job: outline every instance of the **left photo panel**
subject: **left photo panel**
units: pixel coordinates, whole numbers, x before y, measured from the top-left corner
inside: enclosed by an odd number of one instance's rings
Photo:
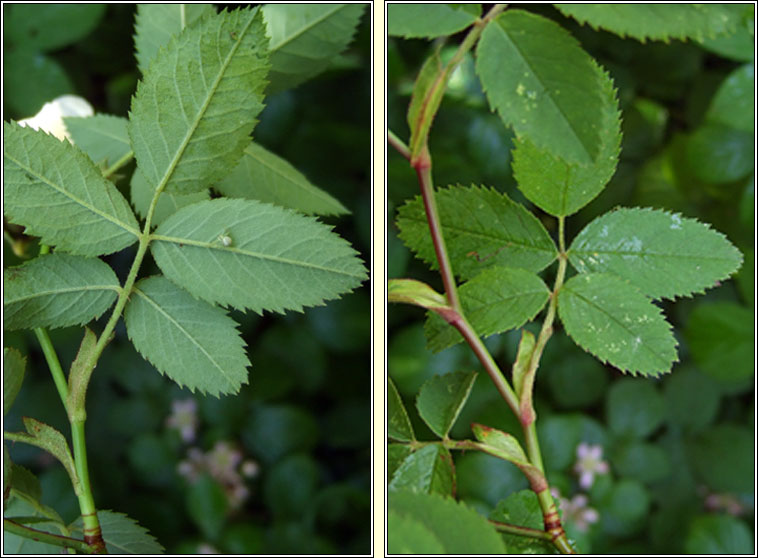
[[[373,552],[371,299],[372,15],[371,2],[335,4],[93,4],[3,4],[3,481],[5,554],[112,553],[158,554],[369,555]]]

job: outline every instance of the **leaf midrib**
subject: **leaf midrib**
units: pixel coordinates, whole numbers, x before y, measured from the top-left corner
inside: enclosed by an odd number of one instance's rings
[[[295,33],[286,38],[278,44],[276,46],[270,45],[269,52],[273,54],[274,53],[285,45],[289,44],[309,30],[327,19],[340,10],[347,6],[339,3],[335,9],[326,13],[321,17],[315,19],[307,25],[304,26]]]
[[[274,262],[322,271],[355,278],[364,279],[366,274],[356,274],[347,272],[343,270],[334,269],[311,263],[242,249],[236,246],[222,247],[211,242],[205,241],[199,241],[190,239],[153,234],[151,237],[155,242],[164,242],[172,244],[182,244],[186,246],[192,246],[205,249],[210,249],[225,252],[233,252],[241,255]]]
[[[117,219],[115,215],[110,215],[82,200],[69,191],[60,187],[32,168],[24,164],[6,151],[4,151],[4,157],[15,164],[21,169],[35,177],[41,182],[69,199],[73,202],[132,234],[139,238],[140,230],[132,228],[126,223]]]
[[[443,230],[447,230],[462,233],[472,237],[500,244],[504,241],[518,247],[535,251],[548,253],[553,255],[557,254],[553,245],[549,248],[533,244],[527,244],[521,239],[517,241],[511,238],[499,237],[485,234],[480,231],[473,231],[463,227],[443,224]],[[412,216],[400,216],[400,219],[405,219],[426,225],[426,220]]]
[[[317,188],[313,188],[311,184],[307,180],[302,173],[293,167],[292,169],[303,177],[306,181],[305,183],[300,182],[286,175],[286,174],[267,162],[256,154],[246,150],[245,154],[253,159],[260,164],[273,172],[306,193],[313,195],[332,205],[336,205],[338,210],[345,210],[344,206],[327,193]]]
[[[636,338],[640,336],[637,332],[632,332],[623,322],[619,320],[605,309],[594,302],[583,294],[572,289],[568,288],[566,291],[589,306],[595,309],[606,316],[612,321],[622,328],[631,337]],[[669,360],[656,352],[646,343],[640,343],[640,346],[644,348],[648,353],[661,361],[668,366],[671,364]],[[643,372],[639,366],[636,366],[641,372]]]
[[[170,162],[156,189],[155,196],[159,195],[165,188],[179,164],[184,154],[192,140],[199,125],[206,113],[210,105],[221,82],[224,78],[227,70],[241,44],[243,37],[246,35],[252,24],[258,11],[254,10],[245,24],[244,28],[240,30],[238,37],[233,46],[229,51],[226,58],[217,72],[217,76],[211,84],[203,104],[197,112],[194,120],[190,125],[181,143],[177,149],[173,158]],[[181,93],[177,91],[178,98],[181,99]],[[178,88],[178,84],[173,84]]]
[[[564,111],[555,101],[552,94],[546,94],[545,96],[553,107],[558,111],[568,125],[576,140],[578,140],[590,162],[594,162],[595,158],[587,147],[575,128],[574,124],[567,117]],[[510,37],[509,33],[499,22],[496,26],[503,34],[518,53],[524,64],[528,67],[532,74],[537,80],[545,93],[549,92],[549,89],[544,85],[544,81],[535,70],[516,43]]]
[[[230,386],[236,385],[236,383],[225,370],[206,350],[184,327],[169,314],[164,309],[159,303],[135,286],[132,291],[141,296],[147,302],[153,306],[158,313],[162,315],[183,334],[194,345],[199,349],[221,374],[227,381]]]

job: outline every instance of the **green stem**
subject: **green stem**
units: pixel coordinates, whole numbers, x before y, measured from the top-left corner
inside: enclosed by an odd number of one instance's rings
[[[395,133],[388,129],[388,143],[392,146],[404,157],[410,161],[411,155],[411,151],[407,144],[400,139]]]
[[[103,171],[103,176],[107,178],[123,166],[127,164],[134,156],[134,151],[129,151],[110,167]]]
[[[488,374],[500,394],[512,410],[518,417],[519,411],[519,400],[511,386],[479,336],[477,334],[466,318],[461,313],[460,320],[451,323],[462,335],[473,351]]]
[[[76,420],[71,423],[72,430],[73,452],[74,460],[77,472],[81,485],[81,493],[77,495],[83,523],[84,539],[99,552],[104,550],[104,542],[102,536],[90,481],[86,449],[84,420]]]
[[[550,296],[548,311],[533,351],[530,361],[529,368],[524,378],[524,386],[521,396],[521,410],[520,417],[525,438],[527,455],[531,463],[535,466],[544,474],[544,468],[536,428],[536,415],[533,410],[532,390],[540,360],[545,346],[552,334],[557,305],[557,298],[564,281],[567,265],[567,256],[565,252],[564,224],[566,217],[559,217],[559,266],[553,290]],[[575,553],[568,541],[561,523],[553,497],[548,487],[537,493],[543,513],[546,531],[551,533],[551,539],[556,547],[563,553]]]
[[[93,554],[97,552],[94,548],[82,540],[46,532],[38,530],[16,522],[11,519],[4,518],[4,531],[29,539],[56,546],[73,549],[79,552],[87,554]]]
[[[428,223],[440,270],[441,276],[449,304],[455,311],[462,315],[462,308],[460,304],[451,263],[447,254],[442,227],[435,198],[431,170],[431,158],[425,145],[414,166],[416,171],[421,191]]]
[[[507,523],[490,520],[489,522],[500,532],[532,538],[545,540],[549,542],[553,542],[551,536],[548,532],[537,529],[514,525]]]
[[[67,381],[56,352],[53,346],[46,328],[34,328],[34,332],[40,344],[60,398],[67,410],[68,388]]]

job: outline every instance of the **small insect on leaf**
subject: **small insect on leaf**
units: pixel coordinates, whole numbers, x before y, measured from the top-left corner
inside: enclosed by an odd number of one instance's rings
[[[219,234],[218,238],[220,242],[221,242],[223,246],[227,247],[231,246],[233,242],[231,237],[226,233],[224,233],[220,235]]]

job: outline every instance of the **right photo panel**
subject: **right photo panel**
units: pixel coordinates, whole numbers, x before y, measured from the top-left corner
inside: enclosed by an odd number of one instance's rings
[[[754,4],[458,4],[386,3],[387,239],[386,554],[749,554],[755,552],[755,163]]]

